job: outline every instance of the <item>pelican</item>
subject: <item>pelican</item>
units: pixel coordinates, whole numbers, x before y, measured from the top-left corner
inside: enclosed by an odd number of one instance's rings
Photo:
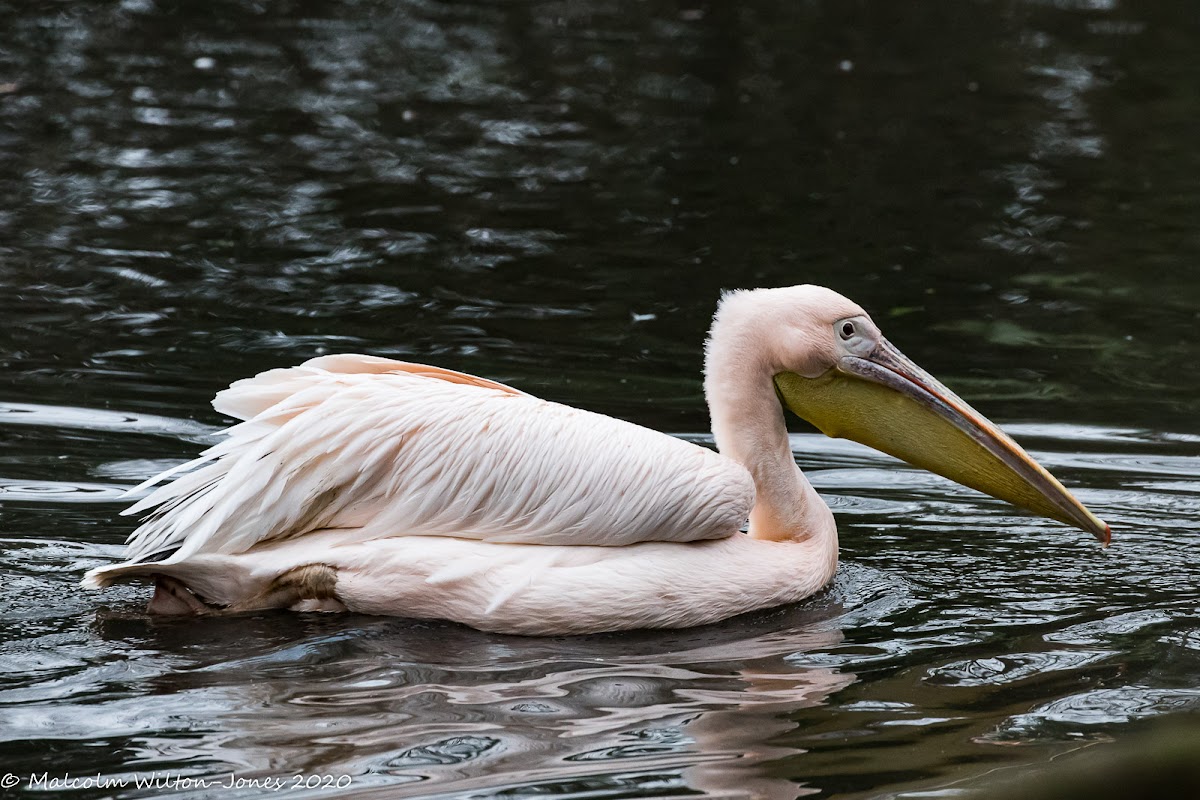
[[[706,344],[704,386],[718,453],[630,423],[540,399],[490,380],[435,367],[363,355],[330,355],[235,382],[212,401],[217,411],[241,421],[196,459],[149,479],[131,494],[176,476],[122,513],[151,515],[129,537],[125,562],[88,571],[82,585],[98,589],[131,577],[155,580],[150,613],[208,615],[275,609],[339,611],[456,621],[485,631],[529,635],[580,634],[629,629],[689,627],[800,600],[824,588],[836,570],[838,546],[834,516],[800,471],[790,448],[783,409],[788,408],[830,436],[853,439],[1043,516],[1080,528],[1108,544],[1109,529],[1003,432],[895,348],[862,308],[827,287],[801,286],[728,292],[720,300]]]

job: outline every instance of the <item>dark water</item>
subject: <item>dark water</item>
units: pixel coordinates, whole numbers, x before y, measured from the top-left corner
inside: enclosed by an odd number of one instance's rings
[[[0,2],[0,772],[20,777],[0,792],[33,796],[30,774],[109,782],[36,796],[663,797],[945,797],[1131,735],[1160,718],[1200,708],[1200,432],[1196,429],[1200,308],[1200,16],[1188,3],[1046,2],[430,2]],[[801,605],[694,631],[542,640],[490,636],[447,624],[359,617],[273,614],[198,623],[146,619],[143,588],[88,595],[75,587],[85,568],[116,560],[130,521],[116,517],[122,489],[198,450],[219,423],[206,401],[230,380],[327,352],[359,351],[439,363],[671,432],[705,431],[699,345],[720,288],[823,282],[863,303],[902,349],[1015,434],[1115,530],[1111,549],[858,447],[799,432],[794,449],[839,518],[844,561],[832,590]],[[330,788],[295,788],[291,776],[332,776]],[[137,789],[134,778],[194,783]]]

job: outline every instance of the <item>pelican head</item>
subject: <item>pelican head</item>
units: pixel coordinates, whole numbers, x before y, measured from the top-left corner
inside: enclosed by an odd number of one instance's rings
[[[772,342],[763,353],[780,400],[789,409],[831,437],[848,438],[1035,513],[1085,530],[1107,545],[1110,537],[1109,527],[1089,511],[1050,474],[1005,433],[893,346],[862,308],[830,289],[808,286],[738,292],[726,296],[716,318],[740,326],[757,316],[754,326]]]

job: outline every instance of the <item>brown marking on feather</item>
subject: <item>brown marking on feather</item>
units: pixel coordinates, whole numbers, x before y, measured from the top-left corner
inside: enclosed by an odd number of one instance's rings
[[[368,356],[348,355],[331,355],[309,360],[305,365],[337,374],[367,374],[406,373],[414,376],[445,381],[451,383],[495,390],[511,395],[520,396],[526,393],[504,384],[484,378],[439,367],[429,365]]]
[[[401,371],[422,377],[442,380],[451,383],[495,390],[514,396],[521,396],[525,393],[504,384],[468,374],[426,365],[410,364],[404,364],[407,368],[393,371]]]
[[[155,575],[155,592],[147,608],[148,613],[159,615],[189,615],[220,616],[264,610],[290,608],[303,601],[316,601],[317,607],[344,608],[336,595],[337,573],[334,568],[323,564],[312,564],[294,568],[274,578],[262,591],[223,608],[206,603],[178,579],[162,575]]]
[[[337,600],[335,592],[338,574],[334,568],[323,564],[312,564],[295,568],[275,578],[262,592],[226,607],[222,613],[230,614],[250,611],[285,608],[289,608],[304,600]]]

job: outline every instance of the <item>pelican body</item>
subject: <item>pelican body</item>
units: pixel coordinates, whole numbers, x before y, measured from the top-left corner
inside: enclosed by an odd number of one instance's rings
[[[705,387],[718,453],[630,423],[533,397],[503,384],[439,368],[361,355],[330,355],[235,383],[213,400],[216,410],[242,421],[196,459],[152,478],[134,492],[176,476],[123,513],[150,515],[130,537],[126,562],[88,571],[83,585],[96,589],[132,577],[155,580],[151,613],[206,615],[284,608],[454,620],[487,631],[538,636],[694,626],[803,599],[827,585],[836,570],[838,545],[834,517],[793,461],[784,418],[785,406],[832,436],[851,438],[1108,541],[1109,529],[1007,436],[894,348],[860,307],[829,289],[807,286],[730,292],[721,299],[706,346]]]

